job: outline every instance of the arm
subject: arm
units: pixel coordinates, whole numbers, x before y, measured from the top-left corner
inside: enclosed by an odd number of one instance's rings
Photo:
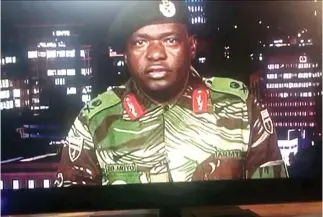
[[[247,153],[245,165],[246,175],[247,178],[284,178],[288,177],[287,171],[279,149],[276,135],[271,118],[269,116],[268,110],[256,100],[253,96],[249,96],[247,100],[249,116],[250,126],[250,133],[249,148]]]
[[[68,187],[72,185],[101,185],[101,176],[100,167],[97,160],[93,141],[90,133],[87,126],[82,123],[79,116],[77,117],[70,130],[68,134],[66,143],[64,145],[62,152],[61,160],[58,169],[57,179],[55,182],[55,186],[60,187]]]

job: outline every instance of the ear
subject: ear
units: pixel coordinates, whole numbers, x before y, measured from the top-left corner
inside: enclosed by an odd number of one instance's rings
[[[197,36],[193,35],[189,37],[190,45],[191,59],[194,59],[196,55],[197,41],[196,37]]]

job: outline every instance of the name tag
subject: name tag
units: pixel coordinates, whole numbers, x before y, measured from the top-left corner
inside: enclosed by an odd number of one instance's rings
[[[134,164],[117,164],[113,165],[107,165],[106,168],[107,172],[136,172],[138,171],[138,167]]]

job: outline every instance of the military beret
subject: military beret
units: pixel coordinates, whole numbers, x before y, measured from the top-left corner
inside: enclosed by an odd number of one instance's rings
[[[189,29],[189,16],[188,7],[185,1],[175,0],[153,0],[151,1],[127,1],[127,3],[121,10],[116,17],[109,29],[108,36],[108,43],[113,46],[124,46],[127,39],[129,37],[136,31],[142,27],[152,24],[157,23],[170,23],[168,22],[180,23],[184,25]]]

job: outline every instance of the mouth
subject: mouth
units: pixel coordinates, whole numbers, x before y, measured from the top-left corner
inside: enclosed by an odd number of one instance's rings
[[[168,71],[152,71],[148,73],[148,77],[152,78],[153,79],[162,79],[166,77],[168,73]]]
[[[169,72],[169,70],[165,68],[161,67],[152,67],[147,70],[147,74],[149,78],[154,79],[162,79],[166,77],[167,77],[167,76]]]

